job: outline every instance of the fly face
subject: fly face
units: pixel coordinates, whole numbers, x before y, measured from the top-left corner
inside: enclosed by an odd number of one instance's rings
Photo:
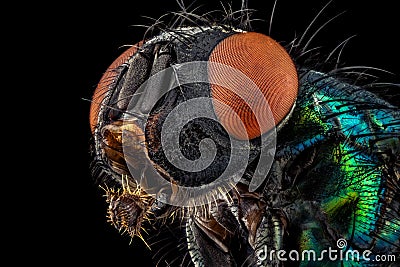
[[[289,55],[290,50],[266,35],[251,31],[245,22],[248,15],[243,9],[240,17],[230,21],[234,12],[217,23],[185,11],[177,14],[171,27],[161,27],[161,32],[139,42],[116,59],[104,74],[94,93],[90,113],[90,124],[93,137],[92,150],[93,162],[91,168],[96,183],[106,191],[109,221],[119,230],[141,238],[153,251],[159,248],[150,239],[172,228],[183,254],[190,255],[190,263],[196,266],[279,266],[288,259],[298,265],[303,251],[313,251],[323,263],[338,266],[357,262],[368,263],[366,256],[355,259],[325,259],[323,251],[333,248],[344,253],[368,252],[368,257],[398,253],[400,236],[399,191],[400,114],[397,108],[363,89],[345,82],[332,73],[323,73],[304,67]],[[312,265],[315,260],[309,258],[302,261],[301,266]],[[293,252],[289,257],[271,251]],[[141,234],[152,228],[157,228],[146,237]]]

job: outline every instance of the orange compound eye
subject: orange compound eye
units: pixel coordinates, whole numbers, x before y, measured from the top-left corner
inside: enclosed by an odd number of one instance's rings
[[[104,98],[108,95],[109,91],[117,78],[118,78],[119,74],[118,67],[125,63],[136,53],[138,49],[143,43],[139,42],[138,44],[134,45],[125,51],[116,59],[112,63],[105,72],[98,83],[96,88],[92,97],[92,103],[90,108],[89,121],[92,134],[94,133],[98,120],[99,115]]]
[[[239,71],[248,77],[256,86],[249,86],[248,82],[239,77],[233,77],[220,69],[213,64],[209,68],[209,74],[211,86],[211,95],[214,101],[214,107],[216,115],[229,134],[240,140],[253,139],[267,132],[284,120],[294,106],[298,92],[298,78],[295,65],[286,50],[278,43],[268,36],[253,32],[233,34],[219,43],[210,54],[209,61],[223,64]],[[222,79],[229,80],[229,89],[222,86],[217,82]],[[241,92],[240,95],[246,95],[246,101],[234,92]],[[239,119],[241,120],[247,132],[244,132]],[[274,121],[269,120],[271,112]],[[226,105],[217,104],[217,100]],[[266,99],[259,99],[263,95]]]

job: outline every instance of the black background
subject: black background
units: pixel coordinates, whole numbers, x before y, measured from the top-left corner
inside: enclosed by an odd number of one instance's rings
[[[175,0],[158,1],[150,0],[125,2],[117,1],[86,3],[62,2],[35,16],[38,21],[36,37],[24,43],[43,41],[37,51],[37,57],[39,73],[36,86],[49,88],[40,91],[45,99],[46,126],[51,125],[43,130],[44,124],[37,124],[39,135],[43,140],[37,149],[46,151],[46,156],[33,165],[32,170],[44,183],[39,186],[43,192],[31,195],[37,195],[32,219],[38,224],[34,227],[29,226],[29,234],[22,230],[23,237],[17,245],[20,250],[32,251],[39,264],[86,264],[104,266],[127,264],[126,266],[154,266],[150,261],[150,253],[138,238],[130,245],[129,238],[120,236],[118,232],[106,222],[104,199],[101,192],[93,185],[89,172],[88,144],[90,133],[88,118],[90,104],[82,98],[90,98],[101,76],[108,66],[123,50],[123,46],[133,44],[142,38],[145,28],[133,27],[134,24],[151,24],[151,20],[144,18],[146,16],[157,18],[166,12],[179,10]],[[348,43],[343,52],[342,59],[348,65],[365,65],[388,70],[396,74],[387,78],[392,82],[399,82],[400,69],[398,65],[399,54],[397,37],[399,28],[397,7],[394,1],[385,0],[377,1],[353,1],[337,0],[332,2],[310,31],[313,32],[329,19],[343,11],[347,11],[337,19],[328,24],[313,41],[312,46],[326,46],[332,49],[342,41],[352,35],[358,35]],[[289,41],[300,35],[327,1],[300,1],[278,0],[272,27],[272,37],[279,41]],[[249,0],[249,7],[259,10],[253,17],[267,20],[264,22],[256,22],[254,30],[267,33],[273,1],[261,1]],[[205,9],[220,9],[219,1],[197,1],[194,5],[205,4]],[[233,1],[233,9],[240,8],[240,1]],[[23,257],[14,260],[22,261]]]

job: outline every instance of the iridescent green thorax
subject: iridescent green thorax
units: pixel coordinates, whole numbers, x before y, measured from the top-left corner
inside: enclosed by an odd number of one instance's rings
[[[326,240],[330,240],[330,245],[337,249],[333,241],[343,237],[348,242],[343,251],[358,250],[370,250],[375,254],[392,252],[399,246],[400,232],[400,223],[398,215],[398,190],[393,188],[393,184],[398,184],[398,157],[400,149],[400,113],[397,108],[366,91],[320,73],[310,71],[303,75],[298,102],[289,122],[278,135],[280,146],[276,157],[285,159],[288,163],[285,167],[283,181],[297,189],[302,199],[320,207],[321,215],[309,219],[298,227],[300,231],[298,246],[302,249],[312,249],[319,251],[327,248]],[[308,211],[305,207],[303,213]]]

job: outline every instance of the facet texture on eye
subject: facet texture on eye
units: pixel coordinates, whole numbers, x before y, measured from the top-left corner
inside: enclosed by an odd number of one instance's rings
[[[248,134],[249,139],[255,138],[266,132],[279,123],[287,116],[295,103],[298,92],[298,80],[296,68],[291,58],[284,48],[269,36],[254,32],[236,33],[221,42],[212,50],[209,60],[229,66],[245,74],[254,83],[256,87],[237,77],[227,74],[215,67],[209,69],[212,99],[221,101],[239,115],[247,130],[247,134],[240,130],[239,123],[231,110],[216,104],[216,113],[224,126],[232,135],[240,139],[246,139]],[[221,80],[228,81],[230,88],[219,86]],[[267,109],[272,111],[274,121],[268,120]],[[234,91],[240,91],[246,99],[240,97]],[[254,111],[249,107],[248,103],[253,103]],[[259,89],[263,95],[257,95]],[[258,116],[262,120],[257,120]]]

